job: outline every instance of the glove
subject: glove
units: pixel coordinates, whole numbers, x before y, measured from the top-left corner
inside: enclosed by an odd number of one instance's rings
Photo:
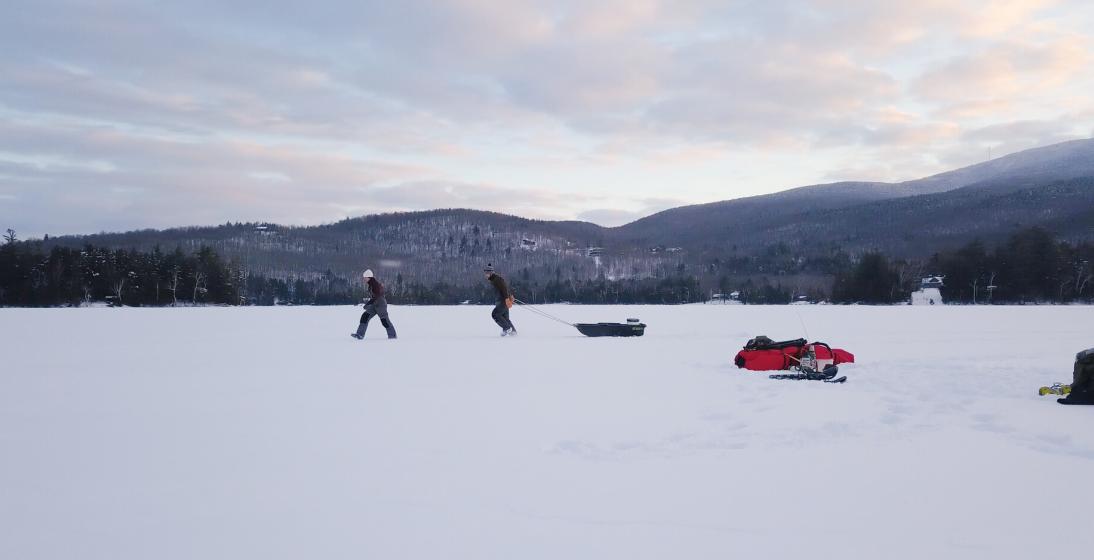
[[[514,296],[510,296],[505,300],[505,304],[508,309],[512,308],[514,304]]]

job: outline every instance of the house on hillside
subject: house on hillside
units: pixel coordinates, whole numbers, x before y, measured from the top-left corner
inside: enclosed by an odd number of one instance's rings
[[[931,276],[922,279],[920,289],[911,293],[911,305],[942,305],[943,301],[940,290],[943,285],[944,276]]]

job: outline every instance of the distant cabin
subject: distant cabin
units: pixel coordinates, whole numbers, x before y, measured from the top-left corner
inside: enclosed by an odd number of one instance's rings
[[[943,276],[932,276],[921,279],[921,289],[936,288],[941,288],[943,285]]]
[[[911,305],[940,305],[944,304],[941,294],[940,289],[943,285],[944,276],[930,276],[922,279],[920,289],[911,293]]]
[[[710,301],[711,303],[732,304],[740,304],[740,291],[734,291],[729,293],[715,293],[711,295]]]

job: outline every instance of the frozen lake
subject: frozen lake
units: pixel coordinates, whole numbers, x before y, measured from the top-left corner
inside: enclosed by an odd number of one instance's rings
[[[501,339],[486,307],[391,307],[400,338],[389,342],[375,320],[365,341],[352,340],[360,308],[0,309],[0,558],[29,559],[582,558],[1061,558],[1094,548],[1094,533],[1081,528],[1094,502],[1094,407],[1063,407],[1035,392],[1040,385],[1070,380],[1074,353],[1094,345],[1094,309],[1086,307],[693,306],[550,306],[546,310],[576,323],[640,318],[650,326],[642,339],[591,339],[518,308],[512,314],[521,336]],[[854,352],[858,363],[841,367],[846,385],[774,380],[735,368],[731,359],[748,338],[761,333],[775,339],[806,337]]]

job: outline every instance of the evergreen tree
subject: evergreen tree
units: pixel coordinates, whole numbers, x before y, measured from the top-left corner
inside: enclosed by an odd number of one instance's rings
[[[898,274],[891,267],[887,258],[879,253],[866,253],[850,272],[837,274],[833,287],[832,297],[834,301],[842,303],[858,302],[872,304],[888,304],[903,298],[903,294],[898,294],[899,280]]]

